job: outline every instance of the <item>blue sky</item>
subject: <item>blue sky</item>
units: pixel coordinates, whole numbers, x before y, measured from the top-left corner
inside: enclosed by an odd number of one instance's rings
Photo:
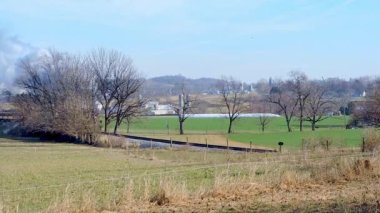
[[[10,60],[37,49],[53,48],[78,53],[85,53],[97,47],[113,48],[124,52],[133,59],[137,68],[147,77],[174,74],[181,74],[192,78],[205,77],[217,77],[233,75],[239,80],[254,81],[271,77],[286,77],[291,70],[305,71],[311,78],[333,77],[348,78],[362,76],[380,75],[380,1],[376,0],[215,0],[48,0],[0,0],[0,40],[0,60]],[[13,41],[17,43],[19,49],[12,48],[12,56],[7,56],[9,49],[1,46]]]

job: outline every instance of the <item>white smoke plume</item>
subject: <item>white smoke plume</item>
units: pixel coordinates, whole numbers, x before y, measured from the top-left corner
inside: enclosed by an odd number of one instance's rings
[[[39,49],[29,44],[22,41],[14,36],[9,36],[4,33],[0,31],[0,92],[4,89],[11,90],[15,90],[14,83],[15,79],[19,76],[19,72],[17,68],[17,63],[21,58],[37,54],[39,51]]]

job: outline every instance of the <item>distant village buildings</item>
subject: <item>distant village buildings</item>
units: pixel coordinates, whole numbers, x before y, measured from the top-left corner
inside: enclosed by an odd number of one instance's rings
[[[175,112],[173,106],[169,104],[159,104],[159,102],[157,101],[149,101],[145,106],[145,108],[148,116],[149,115],[171,115],[175,114]]]

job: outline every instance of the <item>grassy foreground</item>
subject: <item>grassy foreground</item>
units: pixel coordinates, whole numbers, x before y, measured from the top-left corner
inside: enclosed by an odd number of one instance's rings
[[[369,157],[363,157],[361,153],[355,151],[335,152],[294,152],[286,154],[267,154],[193,151],[185,149],[177,150],[145,150],[128,147],[124,149],[113,149],[61,143],[43,143],[36,141],[24,141],[0,138],[0,212],[90,212],[113,211],[123,212],[158,211],[228,212],[257,211],[261,212],[330,210],[335,211],[355,211],[364,209],[373,210],[377,208],[376,203],[379,197],[380,162],[378,156],[369,153]]]

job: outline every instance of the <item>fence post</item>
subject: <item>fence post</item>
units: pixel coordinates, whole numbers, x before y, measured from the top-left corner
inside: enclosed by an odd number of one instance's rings
[[[252,152],[252,141],[250,141],[250,152]]]
[[[206,148],[204,156],[204,161],[208,160],[207,159],[208,146],[208,142],[206,137],[205,140]]]
[[[172,142],[172,138],[170,136],[170,147],[172,150],[172,144],[173,146]]]
[[[152,150],[153,146],[153,143],[151,138],[150,143],[150,147]]]
[[[362,137],[362,152],[365,152],[365,139],[366,138]]]
[[[229,165],[230,157],[229,146],[229,142],[228,137],[227,135],[226,142],[227,147],[225,148],[227,148],[226,151],[227,155],[228,169],[229,171]]]
[[[326,143],[326,150],[329,151],[329,140],[327,140]]]

